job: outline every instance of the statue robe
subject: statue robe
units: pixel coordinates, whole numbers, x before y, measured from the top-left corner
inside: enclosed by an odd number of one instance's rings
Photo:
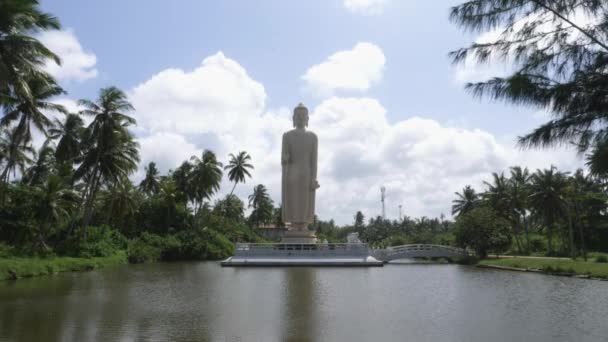
[[[282,145],[282,221],[292,223],[310,223],[314,221],[316,183],[317,177],[317,152],[318,140],[314,133],[300,129],[294,129],[283,134]]]

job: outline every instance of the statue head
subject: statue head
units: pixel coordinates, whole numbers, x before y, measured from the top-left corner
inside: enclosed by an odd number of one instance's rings
[[[299,128],[303,128],[308,126],[309,115],[308,114],[308,109],[301,103],[294,109],[293,116],[293,126]]]

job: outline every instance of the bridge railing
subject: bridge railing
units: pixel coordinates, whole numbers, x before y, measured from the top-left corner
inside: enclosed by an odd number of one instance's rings
[[[305,257],[309,258],[322,257],[359,257],[364,258],[370,255],[368,245],[363,243],[357,244],[299,244],[267,243],[237,243],[235,250],[235,257]]]
[[[467,255],[466,250],[459,248],[449,246],[426,244],[412,244],[410,245],[405,245],[390,247],[384,249],[374,250],[374,256],[380,259],[387,261],[403,258],[414,257],[450,257],[463,256]]]
[[[398,252],[396,251],[411,250],[433,250],[437,249],[442,250],[447,250],[457,252],[465,252],[465,250],[460,248],[449,246],[440,245],[426,244],[410,244],[412,245],[407,245],[395,246],[386,248],[387,251],[393,251]]]

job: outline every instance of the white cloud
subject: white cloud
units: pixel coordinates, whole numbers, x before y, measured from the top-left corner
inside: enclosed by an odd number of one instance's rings
[[[383,13],[386,5],[388,4],[389,0],[344,0],[343,3],[344,5],[349,11],[365,15],[377,15]]]
[[[54,61],[47,61],[45,68],[49,73],[59,80],[69,81],[70,80],[83,81],[97,76],[98,72],[96,68],[96,55],[90,52],[84,51],[72,29],[57,31],[43,31],[37,38],[48,48],[60,57],[62,62],[61,66],[57,65]]]
[[[362,97],[331,97],[310,108],[310,128],[319,138],[319,180],[321,187],[317,195],[317,213],[322,219],[334,218],[340,224],[350,223],[356,210],[361,210],[369,217],[380,213],[379,189],[383,184],[388,189],[387,212],[391,218],[396,218],[398,205],[403,203],[404,213],[412,216],[449,214],[453,193],[468,184],[481,188],[482,181],[490,178],[491,172],[499,172],[517,164],[543,168],[554,164],[567,170],[579,165],[574,152],[552,151],[519,152],[511,142],[503,143],[486,131],[445,126],[436,121],[415,117],[393,123],[388,121],[386,109],[375,99]],[[221,161],[226,162],[227,154],[245,150],[251,154],[255,168],[252,179],[238,186],[235,193],[245,201],[255,184],[266,184],[274,201],[280,201],[280,145],[282,133],[291,129],[291,109],[283,108],[272,110],[265,107],[266,94],[263,86],[251,78],[237,62],[219,53],[205,59],[199,67],[190,71],[171,69],[158,73],[132,90],[130,97],[137,110],[142,162],[136,179],[142,176],[144,166],[150,161],[156,161],[162,173],[175,168],[183,161],[207,148],[215,151]],[[220,197],[231,190],[228,180],[224,179]]]
[[[382,50],[377,46],[371,43],[365,42],[359,42],[351,50],[339,51],[328,57],[326,61],[310,67],[302,77],[305,82],[308,89],[312,91],[314,95],[325,96],[330,95],[337,91],[350,91],[363,92],[368,90],[372,86],[378,83],[382,78],[386,60]]]

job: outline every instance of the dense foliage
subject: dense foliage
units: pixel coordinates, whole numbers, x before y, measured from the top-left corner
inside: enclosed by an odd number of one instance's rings
[[[507,250],[511,244],[511,235],[509,231],[509,225],[507,221],[499,216],[494,210],[488,207],[477,207],[460,216],[456,224],[455,231],[456,243],[461,246],[473,250],[480,257],[486,257],[489,251],[499,254]]]
[[[123,91],[115,87],[102,88],[95,100],[83,99],[79,101],[80,113],[69,113],[64,107],[52,102],[54,96],[65,92],[43,68],[50,58],[60,64],[60,59],[34,37],[40,30],[59,29],[60,25],[56,18],[40,11],[37,0],[2,0],[0,4],[0,107],[3,113],[0,122],[0,250],[2,256],[62,255],[84,257],[107,257],[126,250],[131,262],[188,259],[217,259],[226,257],[233,251],[235,241],[260,241],[250,225],[269,221],[274,209],[263,185],[257,185],[250,202],[254,211],[249,219],[245,218],[244,203],[232,193],[212,206],[210,202],[219,189],[224,169],[214,152],[206,150],[200,156],[193,156],[174,171],[161,175],[154,161],[147,164],[145,178],[135,187],[130,178],[137,169],[139,161],[139,146],[131,131],[137,122],[131,115],[134,109]],[[235,155],[231,154],[226,168],[229,180],[236,184],[245,182],[253,166],[248,152],[242,151]],[[37,151],[32,145],[34,130],[47,139]],[[59,120],[48,117],[51,112],[59,113]]]
[[[531,106],[549,112],[553,118],[519,140],[523,147],[545,147],[560,144],[574,144],[581,153],[589,153],[588,159],[592,172],[605,175],[608,171],[608,130],[606,125],[608,117],[608,3],[604,0],[469,0],[451,9],[451,20],[465,29],[482,33],[495,38],[474,44],[451,53],[454,63],[460,63],[471,59],[482,63],[507,62],[514,70],[507,77],[497,77],[481,82],[471,83],[466,86],[475,96],[503,100],[514,104]]]
[[[587,250],[595,250],[608,251],[608,225],[606,184],[603,179],[586,174],[581,169],[572,174],[559,171],[554,167],[530,173],[526,168],[512,167],[509,176],[494,173],[492,182],[485,182],[486,190],[479,194],[470,186],[466,186],[453,202],[453,210],[457,217],[457,226],[466,214],[480,207],[491,208],[498,218],[506,221],[515,244],[514,251],[519,254],[529,254],[546,250],[549,255],[553,254],[576,256],[581,254],[585,256]],[[539,235],[544,240],[538,240]]]

